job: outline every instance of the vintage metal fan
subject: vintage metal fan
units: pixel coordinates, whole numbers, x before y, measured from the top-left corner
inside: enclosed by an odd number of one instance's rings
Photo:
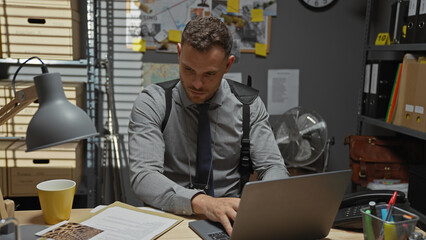
[[[277,128],[275,132],[275,136],[281,153],[288,168],[289,167],[301,167],[310,170],[319,172],[320,171],[324,172],[327,168],[329,152],[329,146],[333,141],[327,138],[327,125],[323,118],[316,112],[299,106],[291,109],[284,113],[281,117]],[[319,169],[310,166],[321,157],[323,157],[323,166]]]

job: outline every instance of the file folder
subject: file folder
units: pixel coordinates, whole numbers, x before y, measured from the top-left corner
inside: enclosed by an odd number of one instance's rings
[[[397,72],[397,68],[399,63],[394,61],[382,61],[384,62],[376,63],[372,64],[370,90],[369,97],[368,116],[375,118],[385,118],[386,116],[388,106],[390,97],[395,79],[395,75]]]
[[[420,1],[418,13],[418,19],[416,35],[416,42],[419,43],[425,43],[426,41],[426,0],[417,0]]]
[[[401,72],[400,80],[397,98],[394,112],[395,116],[391,119],[391,123],[395,125],[402,126],[408,126],[411,120],[407,119],[406,114],[406,107],[407,97],[410,98],[414,94],[407,94],[409,86],[407,75],[408,77],[408,65],[417,62],[417,58],[414,55],[406,53],[404,56]],[[408,102],[412,102],[410,99]]]
[[[367,115],[369,112],[368,108],[369,104],[369,97],[370,87],[371,69],[371,64],[366,64],[365,70],[364,85],[362,97],[362,110],[361,114],[363,115]]]
[[[416,41],[416,35],[418,20],[418,12],[420,0],[410,0],[409,3],[407,19],[407,28],[406,37],[403,42],[406,43],[415,43]]]
[[[397,70],[397,74],[396,74],[394,83],[390,97],[388,108],[386,116],[386,121],[387,123],[391,123],[395,115],[394,112],[395,112],[396,102],[398,94],[400,84],[401,80],[402,64],[403,63],[400,63]]]
[[[406,29],[407,25],[408,10],[409,4],[409,0],[399,0],[393,4],[392,5],[390,27],[389,32],[391,35],[391,39],[392,43],[397,44],[405,41],[406,35],[406,31],[404,33],[404,28]]]
[[[422,132],[426,132],[426,117],[425,113],[426,101],[424,95],[426,88],[426,81],[424,81],[424,77],[426,74],[426,63],[416,62],[411,63],[407,63],[406,82],[405,95],[403,99],[402,120],[402,126],[406,127]]]
[[[367,116],[375,118],[376,117],[377,107],[378,96],[377,93],[378,75],[379,65],[378,63],[374,63],[373,65],[372,63],[371,75],[371,79],[370,88],[368,96],[368,104],[369,104],[368,108],[368,112]]]

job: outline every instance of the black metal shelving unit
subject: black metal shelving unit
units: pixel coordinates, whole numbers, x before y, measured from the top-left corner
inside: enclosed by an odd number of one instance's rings
[[[82,19],[86,24],[87,28],[87,37],[81,40],[86,42],[85,49],[81,49],[86,53],[86,59],[72,60],[42,60],[47,65],[61,67],[86,67],[87,72],[86,85],[86,110],[95,125],[99,114],[97,111],[98,103],[98,91],[100,88],[100,28],[100,0],[80,0],[79,4],[88,4],[79,10],[88,11],[81,15]],[[86,150],[83,164],[83,170],[81,182],[76,192],[76,196],[80,198],[80,207],[95,207],[99,202],[99,186],[100,152],[100,137],[93,137],[86,140]],[[0,64],[9,65],[20,65],[27,59],[19,59],[5,58],[0,60]],[[2,137],[1,140],[23,140],[23,137]],[[39,61],[30,61],[27,64],[41,65]]]
[[[426,51],[426,43],[415,43],[411,44],[396,44],[379,46],[373,45],[369,45],[367,48],[368,51],[401,51],[405,52],[410,51]]]
[[[87,47],[86,46],[87,68],[87,77],[86,94],[87,112],[96,126],[98,126],[97,122],[99,117],[98,106],[98,95],[100,87],[100,8],[100,0],[87,0],[87,37],[86,41]],[[86,164],[83,174],[83,181],[86,181],[87,193],[87,207],[94,207],[99,203],[99,199],[100,153],[100,138],[96,137],[87,139]],[[102,131],[99,128],[98,131]]]
[[[85,59],[81,59],[79,60],[43,60],[43,61],[45,65],[64,66],[86,66],[87,64],[87,60]],[[2,58],[4,59],[0,59],[0,63],[9,64],[21,64],[27,59],[18,59],[6,58]],[[40,62],[37,60],[33,60],[26,63],[26,64],[30,65],[33,64],[40,65]]]
[[[407,128],[405,127],[399,126],[385,122],[385,120],[383,119],[377,119],[360,115],[358,117],[358,121],[379,127],[385,129],[399,133],[417,138],[421,139],[426,140],[426,133]]]
[[[358,135],[368,135],[372,129],[378,129],[387,131],[397,136],[403,137],[408,136],[423,141],[423,152],[426,153],[426,133],[385,122],[385,119],[378,119],[362,115],[362,108],[363,106],[362,99],[365,74],[365,67],[369,62],[388,61],[402,61],[405,54],[410,53],[421,55],[426,55],[426,43],[398,44],[394,44],[379,46],[374,45],[376,34],[384,32],[388,32],[390,19],[391,4],[397,2],[397,0],[390,1],[380,0],[367,0],[366,14],[365,19],[364,46],[362,65],[362,70],[360,78],[360,87],[358,96],[357,130]],[[423,214],[419,214],[420,218],[418,226],[425,226],[426,222],[426,218]],[[423,154],[423,162],[425,165],[426,161],[425,158],[426,154]],[[369,128],[364,128],[364,125],[368,125]],[[414,209],[406,209],[410,211]]]
[[[402,134],[425,140],[426,140],[426,133],[421,132],[404,127],[394,125],[385,122],[384,119],[377,119],[365,116],[362,115],[362,97],[365,74],[365,67],[368,62],[375,61],[402,61],[405,53],[426,54],[426,43],[398,44],[383,45],[379,46],[374,45],[374,40],[377,34],[385,29],[385,33],[390,26],[385,26],[388,22],[378,18],[390,19],[383,9],[390,9],[391,4],[397,1],[368,0],[366,8],[364,42],[364,46],[362,66],[362,72],[360,78],[360,87],[358,96],[358,103],[357,134],[362,135],[363,124],[367,124],[392,131],[396,133]],[[373,26],[373,21],[377,21],[379,26]]]

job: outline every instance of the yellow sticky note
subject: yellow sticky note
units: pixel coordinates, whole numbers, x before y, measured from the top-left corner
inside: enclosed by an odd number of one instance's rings
[[[169,30],[168,39],[171,42],[175,42],[180,43],[181,41],[181,31],[177,30]]]
[[[132,50],[135,51],[142,52],[146,52],[146,40],[141,38],[135,38],[134,40],[133,38],[133,43]]]
[[[142,39],[141,46],[139,51],[142,52],[146,52],[146,40],[144,39]]]
[[[390,37],[389,33],[379,33],[377,36],[375,43],[375,45],[389,45],[390,43]]]
[[[255,54],[258,55],[266,57],[267,53],[267,45],[265,44],[259,43],[255,43]]]
[[[228,0],[227,3],[227,12],[230,13],[238,13],[239,11],[239,0]]]
[[[251,12],[251,21],[254,22],[263,22],[264,20],[263,13],[263,9],[252,9]]]
[[[142,38],[133,38],[133,45],[138,45],[142,44]]]

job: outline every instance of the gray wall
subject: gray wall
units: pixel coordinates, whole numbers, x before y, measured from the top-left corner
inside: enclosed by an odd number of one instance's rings
[[[260,97],[267,103],[267,69],[300,69],[300,83],[299,102],[301,106],[317,111],[327,122],[330,136],[334,137],[336,142],[331,151],[329,170],[335,170],[348,168],[348,146],[343,145],[344,136],[356,133],[357,120],[357,99],[360,86],[364,27],[365,2],[357,0],[340,0],[329,10],[322,12],[314,12],[305,8],[298,0],[278,1],[278,17],[272,17],[271,42],[271,51],[266,58],[256,56],[250,53],[241,54],[240,61],[231,67],[231,72],[242,72],[244,81],[249,74],[254,78],[253,86],[260,90]],[[177,54],[160,53],[150,50],[144,54],[125,48],[125,28],[126,24],[125,15],[125,0],[116,0],[114,4],[114,70],[115,96],[119,127],[119,133],[123,135],[124,139],[127,145],[127,132],[128,118],[134,100],[141,89],[143,62],[177,63]],[[61,73],[64,81],[86,81],[87,71],[84,64],[80,66],[52,66],[48,69],[52,72],[57,71]],[[102,37],[101,52],[101,60],[105,60],[107,48],[106,43],[106,14],[104,1],[101,2],[101,33]],[[22,69],[19,76],[20,80],[31,80],[34,75],[40,73],[39,67],[29,65]],[[18,66],[14,65],[9,68],[1,70],[3,77],[10,79]],[[138,205],[137,200],[132,196],[129,185],[125,185],[129,203]],[[274,127],[279,116],[271,116],[270,122]],[[101,84],[105,82],[104,71],[102,71]],[[83,10],[85,6],[85,0],[80,0]]]
[[[241,54],[241,60],[230,68],[230,72],[243,72],[243,80],[247,79],[249,73],[253,78],[253,87],[260,89],[260,95],[266,105],[267,99],[267,69],[300,69],[299,96],[299,105],[316,111],[324,118],[328,125],[329,136],[334,136],[336,144],[332,146],[329,166],[329,170],[335,170],[348,168],[348,146],[343,145],[345,136],[356,133],[357,100],[360,84],[364,28],[365,2],[354,0],[340,0],[332,8],[322,12],[314,12],[302,6],[299,1],[278,1],[278,16],[272,18],[271,37],[271,51],[266,58],[258,57],[253,54]],[[177,63],[177,56],[173,54],[160,54],[149,50],[141,60],[145,62],[154,62]],[[271,116],[270,122],[273,126],[277,124],[278,116]]]

